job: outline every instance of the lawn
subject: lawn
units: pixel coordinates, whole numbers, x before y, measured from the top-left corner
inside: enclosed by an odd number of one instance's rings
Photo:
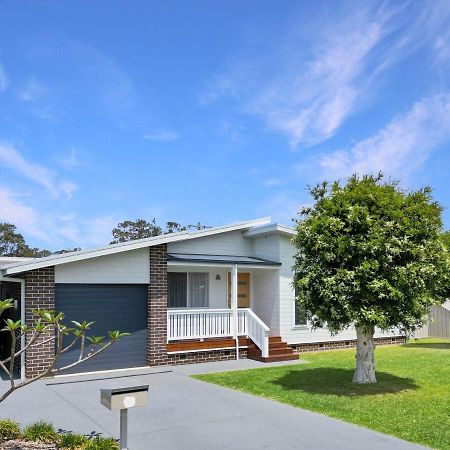
[[[376,366],[378,383],[371,385],[356,385],[351,382],[354,368],[354,350],[341,350],[304,354],[300,356],[307,364],[302,364],[195,376],[199,379],[278,401],[337,418],[433,448],[450,449],[450,340],[427,339],[411,342],[405,345],[380,347],[376,349]]]

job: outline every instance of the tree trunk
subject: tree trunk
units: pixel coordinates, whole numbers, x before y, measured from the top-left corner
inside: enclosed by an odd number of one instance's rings
[[[364,384],[369,383],[376,383],[374,356],[375,345],[374,340],[374,327],[370,325],[356,325],[357,340],[356,361],[356,368],[353,379],[354,383]]]

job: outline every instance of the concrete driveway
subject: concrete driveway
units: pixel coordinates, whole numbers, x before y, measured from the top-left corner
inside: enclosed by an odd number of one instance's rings
[[[97,433],[118,437],[119,425],[119,415],[104,408],[99,402],[99,389],[144,384],[149,384],[149,406],[129,410],[129,449],[134,450],[167,450],[258,449],[373,449],[412,449],[421,447],[388,436],[297,408],[242,393],[193,379],[190,374],[253,367],[261,364],[254,361],[243,360],[237,361],[109,374],[71,377],[40,381],[16,392],[0,406],[0,416],[12,418],[24,424],[41,419],[50,421],[58,428],[84,434]]]

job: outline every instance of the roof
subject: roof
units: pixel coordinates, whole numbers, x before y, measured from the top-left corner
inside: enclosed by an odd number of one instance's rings
[[[264,266],[280,266],[281,263],[260,258],[247,256],[225,255],[194,254],[193,254],[168,253],[168,262],[193,263],[210,263],[228,265],[235,265],[233,264],[241,265]]]
[[[271,221],[270,217],[269,217],[231,224],[223,226],[192,231],[185,231],[136,240],[110,245],[103,247],[49,256],[47,257],[7,264],[0,263],[0,275],[11,275],[21,273],[26,271],[78,261],[128,251],[173,242],[182,241],[204,237],[227,232],[240,230],[245,232],[252,229],[269,225]]]
[[[295,236],[295,229],[291,227],[286,226],[275,223],[269,223],[260,226],[256,226],[244,232],[244,236],[250,238],[275,233],[283,234],[289,236]]]
[[[16,257],[0,256],[0,265],[9,264],[11,264],[17,262],[21,262],[33,260],[36,258],[28,257]]]

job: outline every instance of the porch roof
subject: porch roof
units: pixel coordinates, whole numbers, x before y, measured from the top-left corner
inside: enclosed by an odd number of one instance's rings
[[[265,266],[280,266],[281,262],[272,261],[256,257],[233,255],[221,255],[199,254],[175,253],[167,253],[168,262],[181,263],[204,263],[217,265],[217,264],[230,266],[231,265]]]

